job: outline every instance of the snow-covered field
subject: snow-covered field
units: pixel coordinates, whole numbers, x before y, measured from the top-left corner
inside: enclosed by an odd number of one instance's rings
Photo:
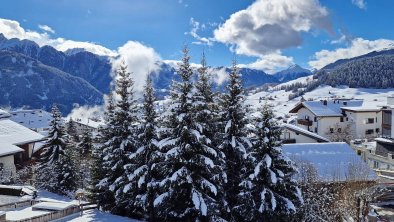
[[[58,220],[55,221],[60,222],[64,222],[68,221],[73,222],[88,222],[92,221],[103,222],[138,222],[137,220],[133,220],[128,218],[114,215],[108,213],[102,212],[96,209],[92,210],[84,211],[82,216],[81,216],[77,214],[71,215],[65,218]]]

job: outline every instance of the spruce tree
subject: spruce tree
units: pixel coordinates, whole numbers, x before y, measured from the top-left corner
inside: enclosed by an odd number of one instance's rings
[[[66,125],[66,131],[72,141],[73,140],[74,142],[78,142],[79,138],[77,133],[76,126],[74,121],[71,116],[70,118]]]
[[[296,181],[292,179],[295,173],[297,172],[294,163],[282,153],[280,136],[281,132],[279,125],[275,120],[271,109],[266,103],[255,119],[254,124],[252,143],[252,147],[248,155],[248,169],[240,196],[244,200],[237,210],[248,221],[279,221],[288,220],[290,216],[296,212],[296,207],[303,203],[300,189],[299,189]]]
[[[129,182],[125,188],[127,191],[127,196],[130,200],[130,214],[136,218],[140,219],[143,218],[151,221],[155,221],[156,214],[153,203],[156,195],[155,186],[160,169],[153,170],[152,167],[162,158],[162,154],[157,146],[158,142],[158,135],[157,116],[154,105],[155,100],[154,91],[150,77],[148,76],[145,87],[145,91],[143,97],[144,101],[142,109],[142,121],[138,129],[139,133],[138,137],[140,145],[136,152],[129,154],[130,164],[126,166],[126,171]]]
[[[66,149],[70,146],[67,135],[61,123],[61,115],[59,110],[55,104],[52,109],[52,119],[50,123],[50,129],[47,140],[43,148],[43,151],[40,156],[39,165],[37,169],[37,182],[39,186],[50,191],[64,195],[68,194],[72,191],[76,189],[77,176],[75,166]]]
[[[115,201],[113,193],[107,188],[105,181],[101,181],[106,177],[106,170],[104,167],[104,160],[105,156],[104,150],[111,145],[106,142],[113,138],[113,133],[112,129],[113,123],[115,106],[115,102],[113,96],[113,92],[110,92],[108,97],[106,100],[106,104],[105,108],[104,117],[105,124],[99,127],[99,133],[98,138],[100,142],[98,146],[93,146],[92,157],[92,161],[93,165],[91,171],[91,184],[89,188],[90,194],[89,198],[93,201],[96,202],[99,207],[103,209],[110,203]]]
[[[171,105],[169,113],[166,120],[167,133],[165,138],[160,141],[161,146],[165,152],[165,159],[162,164],[155,165],[160,168],[165,177],[160,183],[160,195],[155,199],[154,204],[161,219],[165,221],[203,221],[215,218],[217,214],[217,203],[215,199],[219,188],[215,182],[215,177],[214,173],[218,167],[216,164],[217,151],[209,146],[209,140],[204,134],[202,127],[195,119],[195,112],[193,104],[193,84],[191,80],[193,72],[190,66],[189,60],[190,60],[186,46],[183,50],[184,55],[177,71],[178,75],[181,77],[181,81],[173,83],[171,94]]]
[[[248,138],[246,124],[248,123],[246,109],[244,102],[245,101],[244,92],[241,79],[236,62],[233,61],[231,72],[229,76],[229,82],[226,88],[227,92],[223,95],[222,102],[222,112],[220,113],[222,117],[222,131],[220,135],[221,143],[219,147],[225,155],[225,170],[227,177],[227,181],[224,187],[225,198],[226,202],[225,207],[225,215],[226,219],[239,220],[238,215],[235,215],[233,208],[237,206],[238,202],[238,198],[237,194],[241,191],[239,185],[242,181],[243,175],[245,173],[244,156],[247,153],[248,149],[251,145]]]
[[[116,84],[115,89],[116,93],[119,97],[114,106],[114,110],[110,121],[107,126],[111,136],[105,143],[105,147],[103,150],[103,163],[102,163],[105,174],[104,178],[97,184],[107,193],[112,193],[113,198],[109,198],[107,202],[102,203],[102,208],[117,214],[127,215],[128,211],[129,202],[124,195],[124,185],[127,183],[125,173],[124,166],[128,164],[128,155],[132,152],[134,152],[135,142],[132,136],[132,127],[136,122],[136,117],[135,113],[137,109],[134,98],[133,87],[133,81],[130,74],[127,70],[127,67],[123,62],[116,71]]]

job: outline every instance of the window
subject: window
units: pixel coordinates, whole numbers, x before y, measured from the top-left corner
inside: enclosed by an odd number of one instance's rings
[[[350,118],[346,117],[346,121],[349,121],[349,119]]]
[[[316,126],[314,131],[315,131],[316,134],[318,131],[317,127]]]
[[[374,118],[368,118],[367,120],[367,124],[373,124],[374,122]]]
[[[344,104],[346,107],[347,103],[348,102],[343,102],[343,106]]]
[[[379,133],[380,131],[379,127],[378,129],[377,127],[375,130],[376,133]]]
[[[317,117],[315,115],[314,120],[314,122],[317,122]]]
[[[367,130],[366,131],[366,135],[370,135],[374,133],[374,130],[373,129],[369,129]]]
[[[378,161],[374,161],[373,166],[373,168],[377,169],[378,167],[379,169],[379,162]]]
[[[332,128],[330,128],[330,133],[333,133],[334,131],[334,129]]]
[[[341,128],[339,128],[337,129],[338,133],[341,133]]]
[[[344,120],[344,118],[342,117],[340,117],[340,122],[343,122]]]

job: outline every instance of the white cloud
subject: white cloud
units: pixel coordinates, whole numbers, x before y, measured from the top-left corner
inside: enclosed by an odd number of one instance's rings
[[[42,31],[48,32],[54,34],[55,32],[52,28],[46,25],[38,25],[39,29],[44,30]]]
[[[235,13],[214,31],[214,36],[217,41],[232,45],[236,53],[251,56],[260,56],[268,54],[277,53],[281,50],[286,48],[299,46],[303,43],[301,33],[310,31],[314,28],[323,29],[329,32],[332,32],[331,24],[329,18],[329,14],[326,8],[320,5],[317,0],[277,0],[273,1],[263,0],[258,0],[244,10],[239,11]]]
[[[294,64],[293,58],[291,57],[284,56],[280,54],[274,54],[276,53],[262,56],[254,62],[249,64],[242,64],[238,65],[241,67],[245,67],[255,69],[262,70],[267,73],[272,74],[276,72],[281,69],[286,68],[293,64]]]
[[[201,24],[192,17],[190,19],[191,31],[184,33],[190,35],[197,40],[193,42],[192,43],[192,44],[213,46],[211,45],[213,45],[214,38],[201,37],[197,32],[202,29],[203,29],[207,28],[205,24]]]
[[[211,76],[213,81],[218,85],[222,85],[225,81],[229,79],[229,75],[226,71],[226,69],[225,67],[218,70],[216,69],[209,69],[208,72],[209,72]]]
[[[352,0],[352,4],[356,5],[358,8],[362,9],[366,9],[366,2],[363,0]]]
[[[161,59],[159,55],[158,55],[153,48],[144,45],[138,42],[132,41],[128,41],[126,44],[118,48],[119,56],[115,59],[113,59],[112,63],[114,69],[118,67],[123,60],[128,67],[128,71],[133,74],[132,75],[135,82],[134,89],[140,96],[145,84],[146,78],[149,73],[157,71],[159,68],[158,63]]]
[[[371,40],[367,40],[360,38],[356,38],[351,41],[349,46],[345,48],[338,48],[334,50],[322,50],[314,54],[314,59],[308,63],[312,68],[320,69],[326,65],[336,61],[342,59],[350,58],[362,55],[373,51],[377,51],[390,48],[394,48],[394,40],[384,39]]]
[[[26,39],[31,40],[35,42],[41,46],[45,45],[49,45],[61,51],[66,51],[67,49],[78,48],[83,48],[86,50],[99,55],[115,56],[118,54],[114,51],[94,43],[88,42],[84,42],[69,40],[62,38],[53,38],[48,34],[48,30],[42,33],[35,31],[30,30],[26,30],[20,26],[19,22],[13,20],[3,19],[0,18],[0,33],[4,34],[5,38],[11,38]]]

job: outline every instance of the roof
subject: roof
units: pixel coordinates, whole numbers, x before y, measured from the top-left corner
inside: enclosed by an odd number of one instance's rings
[[[96,121],[89,118],[77,118],[79,119],[75,119],[74,122],[77,123],[85,125],[95,129],[97,129],[101,126],[105,124],[104,123],[100,121]]]
[[[347,110],[355,112],[377,112],[381,111],[381,107],[367,107],[361,106],[359,107],[341,107],[342,110]]]
[[[326,181],[335,181],[358,180],[372,180],[376,178],[376,174],[369,167],[355,152],[349,145],[343,142],[334,142],[330,143],[310,143],[288,144],[283,144],[283,152],[298,165],[307,162],[311,163],[315,167],[320,178]]]
[[[5,120],[0,120],[0,140],[2,144],[6,144],[18,145],[30,143],[44,140],[44,136],[25,127],[13,121],[8,119],[3,119]]]
[[[10,113],[7,112],[7,111],[0,109],[0,118],[7,118],[11,116]]]
[[[67,202],[41,202],[32,206],[33,210],[46,210],[55,211],[62,210],[75,206],[75,204]]]
[[[314,115],[319,116],[330,116],[334,117],[338,116],[342,116],[342,113],[341,108],[344,107],[357,107],[362,106],[363,102],[363,100],[327,100],[323,101],[305,101],[297,104],[293,109],[288,112],[293,113],[297,113],[299,109],[303,108],[304,107],[310,110]],[[325,104],[325,101],[327,105],[323,105]]]
[[[28,128],[32,129],[47,128],[49,127],[49,123],[52,119],[52,117],[51,113],[45,111],[40,109],[37,109],[33,110],[22,110],[14,111],[10,112],[11,115],[10,119]]]
[[[317,134],[304,129],[294,125],[290,124],[285,124],[281,127],[287,128],[285,129],[291,130],[295,132],[299,133],[305,136],[315,139],[319,142],[330,142],[330,140]]]
[[[385,138],[375,138],[374,140],[378,142],[380,142],[388,144],[394,144],[394,140]]]
[[[7,143],[0,142],[0,157],[2,156],[6,156],[21,152],[25,151],[21,148],[20,148],[15,145],[14,145]]]

